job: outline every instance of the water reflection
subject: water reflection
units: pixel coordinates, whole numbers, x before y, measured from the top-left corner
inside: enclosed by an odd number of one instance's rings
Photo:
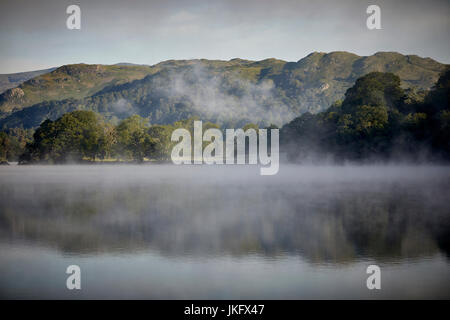
[[[248,167],[222,168],[155,166],[95,167],[19,167],[3,170],[0,193],[0,234],[3,239],[29,241],[56,248],[68,254],[93,254],[101,252],[129,253],[135,251],[156,250],[167,256],[210,256],[258,254],[269,258],[281,255],[299,255],[311,263],[346,263],[367,257],[385,261],[429,256],[439,252],[449,256],[449,220],[448,205],[450,178],[447,168],[369,167],[320,167],[314,168],[286,167],[273,179],[259,176],[256,171]]]

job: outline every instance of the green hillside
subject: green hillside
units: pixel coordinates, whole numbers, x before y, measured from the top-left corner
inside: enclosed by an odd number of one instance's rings
[[[316,113],[325,110],[335,101],[343,98],[346,90],[352,86],[358,78],[370,72],[391,72],[400,77],[402,88],[415,87],[420,90],[427,90],[432,87],[446,66],[431,59],[391,52],[382,52],[366,57],[344,52],[319,53],[315,52],[296,62],[287,62],[275,59],[256,61],[233,59],[229,61],[209,60],[169,60],[150,67],[121,65],[108,66],[100,65],[70,65],[59,68],[52,72],[32,79],[0,95],[0,111],[4,115],[0,122],[0,128],[24,127],[31,128],[38,126],[46,118],[55,119],[64,113],[78,109],[93,110],[114,121],[136,114],[149,118],[151,123],[169,123],[192,116],[196,116],[222,124],[237,125],[251,121],[265,126],[271,123],[281,125],[306,112]]]
[[[371,72],[357,79],[354,85],[346,91],[344,99],[336,102],[325,111],[314,114],[307,112],[284,125],[280,131],[280,150],[292,161],[308,162],[381,161],[404,160],[421,162],[428,161],[447,162],[450,158],[450,67],[440,77],[431,90],[418,94],[417,91],[402,88],[400,78],[392,73]],[[115,124],[104,121],[105,112],[101,115],[90,110],[76,110],[79,106],[77,100],[71,99],[62,104],[57,101],[20,111],[16,114],[25,113],[33,110],[42,114],[34,114],[33,120],[46,113],[51,118],[58,118],[54,121],[48,119],[41,123],[36,130],[30,129],[14,128],[0,132],[0,160],[18,160],[22,163],[63,163],[68,161],[88,159],[95,162],[97,158],[144,162],[145,158],[160,161],[168,161],[174,145],[170,138],[174,128],[183,128],[189,130],[192,135],[194,121],[199,118],[193,117],[165,125],[150,123],[148,118],[133,114]],[[203,128],[220,128],[219,124],[204,121]],[[259,128],[253,123],[248,123],[241,128]],[[61,117],[50,113],[56,111],[64,113]],[[22,117],[17,117],[18,121],[24,121]],[[141,81],[143,85],[149,80]]]
[[[59,100],[70,98],[80,99],[95,93],[108,85],[118,84],[142,78],[152,72],[152,68],[147,66],[95,65],[78,64],[74,65],[68,65],[60,67],[51,72],[40,75],[24,82],[17,87],[8,90],[0,95],[0,113],[5,114],[19,110],[44,101]]]
[[[353,87],[346,91],[345,99],[332,105],[326,111],[315,114],[305,113],[283,126],[280,133],[282,149],[291,161],[306,162],[356,160],[379,160],[383,159],[424,161],[429,160],[448,161],[450,157],[450,68],[441,75],[436,85],[423,96],[414,94],[401,88],[399,77],[391,73],[372,72],[358,79]]]
[[[280,131],[281,144],[280,149],[291,161],[308,162],[382,161],[405,160],[419,162],[430,161],[447,162],[450,158],[450,69],[443,73],[434,87],[422,97],[400,87],[400,78],[392,73],[372,72],[356,80],[354,86],[347,90],[344,100],[334,104],[325,111],[315,114],[305,113],[282,127]],[[150,124],[148,120],[137,115],[133,115],[122,120],[116,125],[104,121],[102,116],[90,110],[77,110],[66,113],[55,121],[47,120],[40,124],[30,140],[30,131],[18,128],[0,134],[0,158],[5,159],[19,159],[21,164],[30,163],[65,163],[70,160],[80,162],[84,160],[109,159],[143,162],[146,160],[169,161],[175,143],[170,138],[174,129],[181,128],[189,130],[193,134],[195,117],[166,125]],[[209,122],[203,122],[203,130],[220,127],[219,125]],[[258,130],[258,126],[248,123],[243,129],[252,128]]]
[[[43,74],[48,73],[54,70],[55,70],[55,68],[52,68],[48,69],[34,71],[7,74],[0,74],[0,94],[7,90],[7,89],[14,88],[18,86],[22,83],[28,80]]]

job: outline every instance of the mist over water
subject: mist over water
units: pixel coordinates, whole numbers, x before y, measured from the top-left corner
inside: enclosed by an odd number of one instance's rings
[[[258,166],[90,165],[68,166],[0,166],[0,296],[16,298],[154,298],[270,298],[450,298],[450,214],[448,202],[450,195],[450,169],[444,166],[365,165],[357,166],[299,166],[282,164],[276,176],[260,176]],[[82,272],[82,290],[75,293],[65,289],[65,268],[71,264],[80,265]],[[380,265],[382,272],[382,291],[369,291],[366,287],[366,267],[371,264]]]

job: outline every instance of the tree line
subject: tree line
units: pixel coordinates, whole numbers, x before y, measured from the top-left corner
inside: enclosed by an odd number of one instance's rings
[[[392,73],[372,72],[358,79],[353,87],[347,89],[344,100],[336,102],[325,111],[317,114],[305,113],[284,126],[280,133],[280,149],[285,151],[290,160],[300,162],[322,159],[345,160],[389,160],[406,159],[416,161],[428,160],[437,161],[450,161],[450,69],[442,74],[432,89],[423,91],[411,89],[407,90],[402,88],[400,78]]]
[[[4,163],[9,160],[10,161],[17,161],[24,151],[27,144],[28,143],[32,142],[33,136],[33,129],[12,128],[0,132],[0,162]]]
[[[33,135],[33,141],[27,144],[23,153],[19,159],[19,163],[34,163],[38,162],[55,163],[108,160],[142,162],[147,160],[162,161],[170,160],[171,151],[174,144],[171,140],[172,131],[177,128],[183,128],[193,131],[193,122],[198,119],[194,117],[168,125],[150,124],[148,118],[144,118],[138,115],[133,115],[121,121],[116,125],[106,121],[101,115],[92,111],[78,110],[65,114],[55,121],[47,120],[42,123]],[[209,122],[204,123],[205,129],[219,126]]]
[[[441,76],[432,90],[402,89],[399,76],[389,73],[372,72],[358,79],[353,87],[348,89],[342,101],[337,101],[325,111],[317,114],[305,113],[283,126],[280,132],[280,151],[286,153],[289,159],[295,161],[305,161],[313,155],[321,159],[331,157],[335,160],[346,160],[385,159],[406,156],[416,159],[423,157],[434,160],[450,160],[450,71],[446,70]],[[193,117],[166,125],[150,124],[149,119],[137,115],[133,115],[115,124],[107,121],[94,111],[76,110],[65,114],[55,121],[46,119],[35,131],[16,128],[0,132],[0,160],[18,161],[22,163],[32,163],[41,162],[56,163],[107,160],[135,161],[140,162],[147,160],[166,161],[170,159],[171,151],[175,143],[171,141],[171,132],[177,128],[183,128],[193,131],[193,124],[197,117]],[[220,127],[217,123],[203,122],[204,129]],[[252,128],[259,129],[257,125],[249,123],[243,129]]]

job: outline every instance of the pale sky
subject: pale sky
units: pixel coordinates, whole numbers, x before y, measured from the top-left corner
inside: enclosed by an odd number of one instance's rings
[[[0,74],[34,70],[74,63],[88,63],[111,64],[122,62],[142,64],[154,64],[164,60],[201,58],[227,60],[238,57],[244,59],[259,60],[272,57],[289,61],[297,61],[312,52],[348,51],[361,55],[370,55],[380,51],[397,51],[404,54],[416,54],[423,57],[430,57],[440,62],[450,63],[450,0],[429,0],[425,1],[407,0],[368,1],[364,0],[276,0],[215,0],[195,1],[170,0],[156,1],[132,0],[91,0],[87,1],[59,0],[0,0]],[[81,7],[81,30],[67,30],[66,25],[66,7],[75,3]],[[382,30],[368,30],[366,26],[366,9],[369,4],[380,5]]]

